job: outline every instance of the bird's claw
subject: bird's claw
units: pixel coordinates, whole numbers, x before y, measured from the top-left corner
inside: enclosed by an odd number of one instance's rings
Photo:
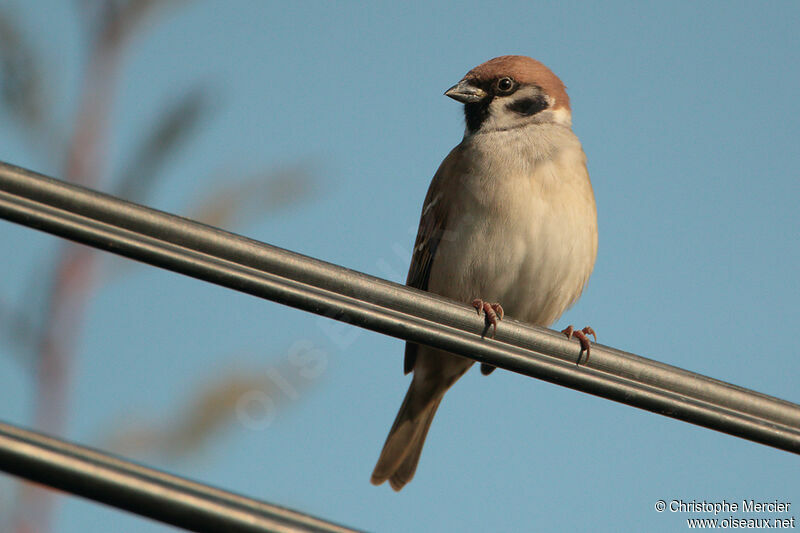
[[[479,316],[482,310],[484,313],[486,326],[482,334],[483,337],[491,326],[493,329],[491,337],[495,337],[498,321],[503,319],[504,315],[504,311],[502,307],[499,303],[491,303],[485,302],[481,299],[477,298],[473,300],[472,305],[477,311]]]
[[[576,364],[580,366],[580,357],[585,350],[586,354],[586,360],[584,361],[584,365],[588,363],[590,355],[590,342],[587,335],[592,335],[596,344],[597,340],[597,337],[595,332],[589,325],[580,330],[575,330],[573,326],[570,325],[560,332],[565,334],[569,340],[574,336],[575,338],[579,340],[581,348],[581,353]]]

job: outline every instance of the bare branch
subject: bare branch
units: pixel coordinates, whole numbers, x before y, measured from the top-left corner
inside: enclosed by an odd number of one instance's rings
[[[23,361],[23,354],[29,354],[36,348],[39,337],[39,327],[36,321],[9,302],[0,298],[0,341],[11,346],[18,359]]]
[[[210,106],[210,101],[207,89],[202,86],[196,86],[169,105],[146,135],[123,170],[117,187],[116,194],[131,201],[144,201],[158,177],[160,168],[172,153],[185,143],[208,113]]]
[[[146,19],[159,11],[166,12],[163,8],[177,5],[187,0],[81,0],[79,4],[89,24],[94,30],[94,38],[98,40],[98,45],[102,47],[118,48],[139,29]]]
[[[296,367],[285,364],[265,370],[241,368],[223,375],[211,374],[204,383],[190,393],[183,406],[167,419],[163,420],[124,417],[106,439],[106,447],[124,455],[158,454],[172,460],[184,458],[201,450],[215,436],[232,427],[234,422],[239,422],[239,427],[265,429],[276,415],[277,409],[288,399],[297,399],[300,392],[311,384],[310,380],[301,376]],[[292,394],[288,396],[285,390],[288,386]]]
[[[31,132],[41,130],[46,106],[43,88],[43,70],[41,62],[23,31],[18,20],[8,11],[0,10],[0,101],[10,116]]]
[[[189,216],[214,226],[230,227],[244,223],[257,216],[262,216],[290,206],[311,196],[314,190],[315,180],[308,164],[300,163],[275,170],[263,170],[243,179],[220,178],[212,181],[223,184],[208,193],[200,203],[189,210]]]

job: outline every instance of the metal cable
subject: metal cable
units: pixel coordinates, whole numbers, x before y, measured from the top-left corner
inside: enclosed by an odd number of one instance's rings
[[[795,453],[800,453],[800,406],[782,400],[595,343],[588,365],[576,366],[580,351],[578,343],[550,330],[506,319],[500,325],[495,339],[481,338],[484,324],[472,308],[453,301],[213,228],[199,223],[47,177],[28,170],[0,163],[0,214],[2,218],[150,264],[375,331],[443,349],[503,368]]]
[[[0,469],[18,476],[188,530],[203,533],[218,533],[222,531],[233,533],[299,532],[346,533],[355,531],[295,511],[258,501],[149,468],[91,449],[6,424],[0,422]]]

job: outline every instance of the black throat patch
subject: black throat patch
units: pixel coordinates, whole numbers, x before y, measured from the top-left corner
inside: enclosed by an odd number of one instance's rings
[[[477,132],[483,123],[489,116],[489,105],[493,97],[489,97],[479,102],[464,104],[464,110],[467,129],[471,133]]]

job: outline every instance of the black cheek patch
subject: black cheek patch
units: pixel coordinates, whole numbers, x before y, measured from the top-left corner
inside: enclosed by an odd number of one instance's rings
[[[537,97],[523,98],[507,104],[506,108],[511,111],[518,113],[525,116],[532,116],[548,108],[548,103],[543,96],[535,96]]]

